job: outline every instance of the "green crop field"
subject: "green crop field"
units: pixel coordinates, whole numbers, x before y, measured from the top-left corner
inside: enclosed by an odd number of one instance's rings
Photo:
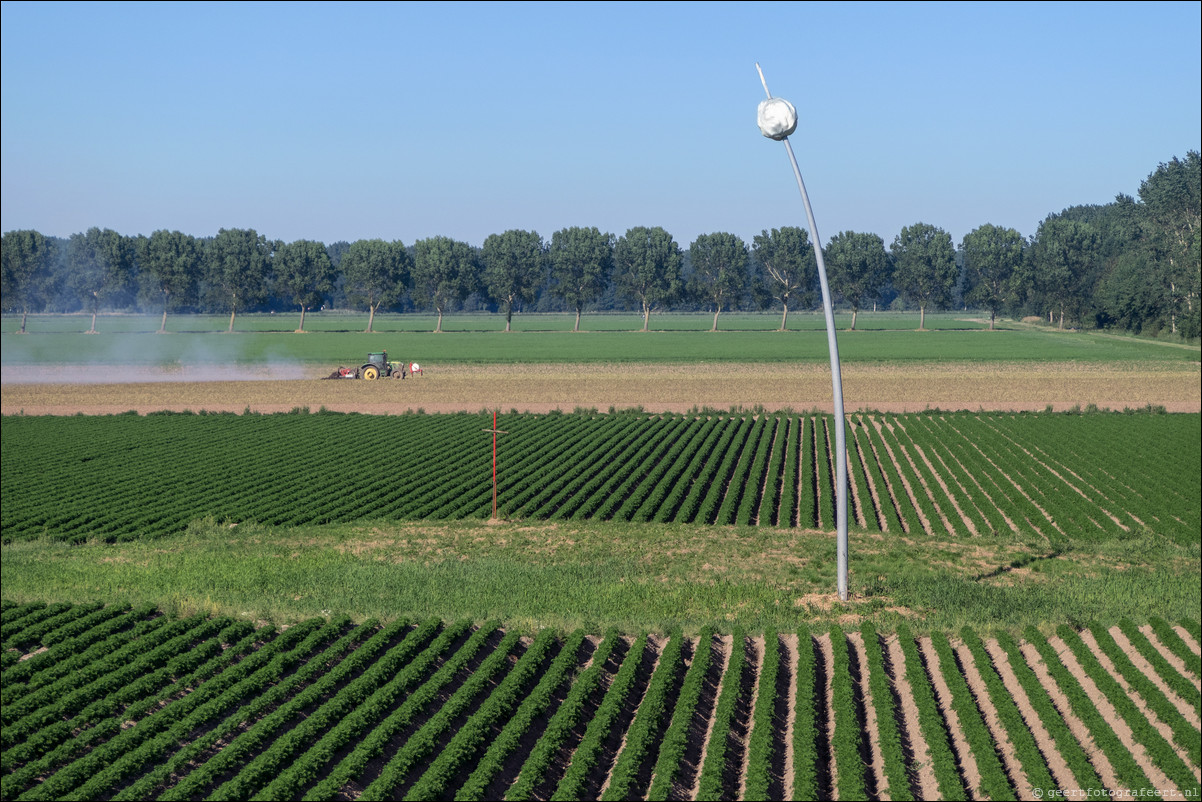
[[[497,457],[499,519],[492,519],[491,414],[203,413],[0,417],[0,739],[0,788],[4,799],[1039,799],[1120,795],[1195,799],[1202,788],[1202,630],[1202,414],[1127,413],[859,412],[848,416],[851,599],[834,598],[833,417],[815,412],[713,411],[700,402],[688,415],[625,411],[501,415]],[[461,317],[447,334],[399,330],[417,318],[378,321],[388,332],[367,336],[329,316],[329,331],[297,336],[259,316],[244,319],[260,331],[229,336],[210,330],[156,337],[157,319],[93,336],[46,319],[27,336],[3,334],[4,366],[345,363],[348,354],[377,349],[431,363],[645,363],[826,361],[825,338],[812,319],[781,335],[770,316],[729,319],[745,330],[707,334],[708,316],[662,316],[660,332],[630,332],[638,320],[604,317],[613,329],[572,335],[559,316],[520,318],[535,330],[497,333],[493,316]],[[1136,364],[1196,377],[1197,347],[1023,327],[989,333],[944,317],[928,332],[905,331],[906,318],[867,317],[839,343],[850,362]]]
[[[377,319],[377,334],[362,333],[366,320],[339,318],[330,331],[317,324],[306,335],[270,327],[279,316],[247,316],[246,330],[230,335],[202,324],[171,336],[153,334],[157,327],[132,326],[139,318],[115,320],[111,330],[92,335],[82,333],[79,319],[58,316],[30,327],[32,334],[14,335],[10,324],[1,336],[4,366],[255,364],[291,362],[335,367],[370,351],[386,350],[394,357],[431,364],[654,362],[827,362],[828,348],[821,315],[797,315],[801,322],[784,333],[753,325],[769,319],[754,317],[746,328],[708,333],[708,315],[661,316],[665,328],[641,333],[628,317],[602,317],[615,327],[574,333],[554,317],[546,329],[510,332],[496,331],[496,320],[481,316],[464,319],[462,329],[435,334],[407,316]],[[862,315],[858,331],[840,333],[840,357],[847,362],[891,363],[917,361],[1014,362],[1056,361],[1197,363],[1200,348],[1139,339],[1026,327],[989,332],[976,323],[946,316],[930,323],[931,331],[914,331],[916,321],[895,315],[878,319]]]
[[[306,313],[305,330],[309,332],[364,332],[368,323],[367,313],[323,311]],[[33,314],[27,318],[28,333],[85,333],[91,326],[91,314]],[[422,313],[378,313],[372,327],[377,332],[432,332],[437,326],[437,315]],[[571,332],[576,318],[572,313],[528,313],[514,315],[511,329],[516,332]],[[96,330],[102,333],[158,333],[162,320],[160,315],[99,315]],[[237,332],[263,332],[292,333],[299,324],[299,314],[239,314],[234,325]],[[504,315],[484,313],[456,313],[443,316],[443,332],[504,332]],[[229,326],[229,315],[188,314],[168,316],[166,331],[172,333],[225,333]],[[640,331],[644,321],[639,313],[594,313],[581,316],[581,332]],[[711,313],[656,313],[650,317],[650,331],[709,331],[714,321]],[[776,331],[780,326],[780,313],[734,313],[719,315],[719,331]],[[891,312],[860,312],[856,329],[871,330],[894,330],[917,329],[919,314]],[[976,330],[988,328],[988,322],[976,314],[939,312],[925,316],[928,330]],[[825,320],[821,312],[791,312],[787,328],[791,331],[825,330]],[[20,328],[20,316],[5,314],[0,328],[9,333]],[[837,313],[836,325],[841,328],[850,327],[851,313]]]
[[[377,416],[335,414],[217,415],[161,414],[142,417],[4,417],[2,424],[2,541],[44,537],[80,542],[98,538],[113,541],[182,533],[190,521],[204,518],[285,526],[362,521],[485,518],[491,514],[490,452],[480,430],[490,426],[487,414]],[[1199,451],[1178,446],[1202,439],[1199,415],[959,415],[853,415],[849,421],[849,519],[862,531],[955,538],[1003,534],[1043,538],[1055,549],[1077,541],[1105,540],[1148,529],[1179,544],[1195,540],[1202,525]],[[500,513],[508,519],[640,521],[832,529],[834,522],[833,419],[828,416],[742,415],[551,414],[502,416],[507,432],[498,445]]]

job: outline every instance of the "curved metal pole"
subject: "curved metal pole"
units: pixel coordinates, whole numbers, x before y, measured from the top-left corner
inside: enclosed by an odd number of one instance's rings
[[[781,139],[785,145],[800,192],[813,242],[822,294],[832,375],[835,428],[837,476],[836,503],[837,535],[837,581],[839,598],[845,602],[848,597],[847,456],[845,432],[846,426],[844,410],[840,363],[835,331],[833,308],[820,240],[807,192],[791,144],[786,136]],[[756,67],[767,96],[772,99],[762,72],[757,62]]]

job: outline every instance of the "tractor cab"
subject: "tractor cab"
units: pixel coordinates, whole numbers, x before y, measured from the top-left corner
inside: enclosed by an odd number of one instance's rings
[[[383,376],[390,376],[392,371],[387,359],[387,352],[377,352],[367,354],[367,361],[361,367],[359,373],[361,378],[368,380],[373,380]]]

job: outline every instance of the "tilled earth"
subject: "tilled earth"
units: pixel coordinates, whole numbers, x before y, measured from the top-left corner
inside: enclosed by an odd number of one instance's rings
[[[421,409],[427,412],[477,411],[490,408],[535,412],[641,407],[648,411],[685,412],[697,407],[832,411],[830,370],[821,364],[704,364],[681,365],[613,364],[541,364],[427,367],[424,374],[403,380],[320,380],[328,371],[323,368],[261,369],[176,368],[169,372],[120,366],[68,368],[5,367],[0,410],[4,414],[106,414],[167,410],[280,412],[302,407],[374,414],[394,414]],[[1197,363],[1147,364],[1017,363],[853,364],[843,367],[845,409],[909,412],[933,408],[949,410],[1061,410],[1092,405],[1117,410],[1155,405],[1172,412],[1202,412],[1202,374]]]

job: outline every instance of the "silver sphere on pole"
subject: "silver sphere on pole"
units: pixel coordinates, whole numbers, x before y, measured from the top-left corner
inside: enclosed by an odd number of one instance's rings
[[[839,598],[845,602],[848,597],[848,554],[847,505],[848,495],[846,430],[840,364],[834,324],[833,307],[820,240],[807,192],[788,136],[797,129],[797,114],[794,106],[782,98],[774,98],[768,89],[762,70],[757,62],[756,67],[768,98],[758,105],[757,120],[761,133],[767,138],[784,142],[801,195],[813,242],[822,294],[832,375],[835,428],[837,475],[836,492],[837,546],[837,581]]]

